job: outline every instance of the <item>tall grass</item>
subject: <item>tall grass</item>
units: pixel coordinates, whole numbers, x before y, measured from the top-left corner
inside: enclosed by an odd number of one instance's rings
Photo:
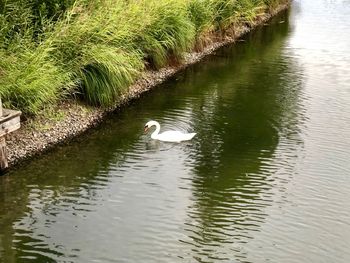
[[[46,105],[50,104],[54,104],[57,100],[65,95],[65,91],[72,85],[69,74],[62,69],[56,66],[49,54],[47,50],[43,50],[39,47],[33,52],[30,50],[22,50],[21,53],[16,56],[7,55],[0,52],[2,58],[0,61],[0,93],[5,105],[5,106],[17,108],[29,113],[36,113]]]
[[[142,2],[147,13],[147,24],[143,27],[140,35],[135,39],[135,43],[141,50],[144,53],[146,61],[157,68],[159,68],[165,65],[169,59],[180,60],[182,56],[182,54],[193,46],[195,38],[195,26],[191,21],[188,14],[185,1],[163,0],[151,0]]]
[[[137,76],[143,66],[142,60],[139,53],[129,53],[109,46],[101,45],[96,45],[94,46],[88,46],[83,50],[84,58],[86,61],[83,68],[79,71],[79,76],[81,80],[81,89],[83,97],[92,104],[107,106],[118,100],[118,96],[130,85]]]
[[[77,1],[72,9],[67,14],[66,19],[57,24],[47,41],[53,47],[55,51],[52,55],[58,62],[68,68],[73,74],[74,82],[77,83],[75,91],[81,94],[81,97],[91,104],[98,105],[107,106],[116,101],[118,97],[135,79],[142,70],[143,66],[142,56],[141,52],[133,47],[132,39],[135,38],[138,30],[137,21],[138,17],[126,9],[131,7],[131,5],[127,5],[125,1],[111,0],[89,2]]]
[[[0,95],[7,106],[20,109],[26,113],[37,114],[45,105],[54,104],[63,97],[78,93],[83,100],[91,104],[106,106],[113,104],[118,98],[146,67],[158,69],[170,63],[181,61],[184,52],[191,50],[195,46],[203,45],[205,38],[213,32],[223,32],[234,24],[249,23],[266,10],[273,7],[286,0],[63,0],[12,0],[0,2],[0,83]]]
[[[195,28],[195,48],[200,51],[206,44],[206,38],[211,32],[215,30],[214,24],[215,16],[214,11],[213,4],[211,0],[195,0],[191,1],[188,1],[187,6],[187,10],[189,14],[190,19],[193,24]]]

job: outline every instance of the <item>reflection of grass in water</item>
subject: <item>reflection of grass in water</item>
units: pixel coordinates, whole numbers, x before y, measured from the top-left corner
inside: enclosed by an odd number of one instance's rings
[[[104,106],[112,104],[139,75],[145,66],[159,68],[169,63],[175,63],[181,60],[183,53],[195,46],[200,47],[206,42],[208,34],[218,30],[222,33],[234,23],[250,23],[266,9],[285,0],[264,1],[260,0],[145,0],[139,1],[105,0],[49,1],[43,0],[40,5],[37,1],[21,0],[3,2],[0,6],[0,52],[2,59],[0,63],[0,93],[6,106],[20,109],[26,113],[37,113],[45,106],[55,103],[63,97],[78,94],[91,104]]]
[[[197,98],[198,104],[193,120],[194,127],[203,143],[198,144],[195,153],[191,156],[195,161],[193,181],[193,207],[188,214],[189,228],[188,242],[195,245],[201,260],[205,261],[215,250],[208,252],[206,244],[216,245],[222,247],[222,243],[243,244],[255,235],[250,231],[259,231],[260,226],[265,220],[266,207],[272,202],[275,173],[279,168],[275,162],[283,162],[283,170],[294,160],[288,158],[275,161],[277,147],[282,137],[289,141],[288,134],[280,134],[284,129],[294,132],[298,130],[298,123],[302,121],[302,112],[300,108],[301,76],[293,58],[286,57],[282,52],[289,32],[288,17],[283,15],[272,27],[263,27],[245,37],[245,42],[218,51],[218,56],[209,56],[206,63],[196,66],[200,74],[196,76],[191,75],[191,80],[200,95],[203,87],[212,87],[205,90],[207,95]],[[287,150],[293,154],[299,146],[297,139],[292,138],[293,146]],[[217,256],[225,256],[227,251],[223,250]],[[235,255],[244,256],[242,251]],[[282,18],[285,23],[277,23]]]

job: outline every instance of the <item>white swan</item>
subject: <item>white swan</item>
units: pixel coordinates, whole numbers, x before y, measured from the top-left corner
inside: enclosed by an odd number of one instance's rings
[[[160,124],[156,121],[151,120],[145,124],[144,132],[145,131],[146,133],[148,129],[153,126],[156,126],[156,130],[151,134],[151,138],[157,140],[169,142],[179,142],[183,141],[190,140],[197,134],[195,133],[185,133],[178,131],[166,131],[162,133],[159,134],[160,128]]]

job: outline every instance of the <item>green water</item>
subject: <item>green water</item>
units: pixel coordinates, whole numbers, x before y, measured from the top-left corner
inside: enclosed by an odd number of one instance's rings
[[[294,1],[291,10],[245,37],[235,45],[223,48],[197,65],[190,67],[121,111],[110,116],[100,126],[75,140],[25,164],[0,178],[0,262],[287,262],[350,262],[350,256],[350,71],[350,3],[346,1]],[[181,143],[162,143],[150,140],[150,134],[143,134],[143,126],[150,118],[159,121],[163,130],[174,129],[198,133],[192,141]]]

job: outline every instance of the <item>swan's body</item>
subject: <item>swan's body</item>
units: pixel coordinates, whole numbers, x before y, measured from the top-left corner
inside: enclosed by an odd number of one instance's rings
[[[195,133],[184,133],[180,131],[166,131],[162,133],[158,133],[160,132],[160,124],[156,121],[150,121],[146,123],[145,128],[145,133],[151,126],[156,126],[156,130],[151,134],[151,138],[157,140],[169,142],[178,142],[190,140],[197,134]]]

